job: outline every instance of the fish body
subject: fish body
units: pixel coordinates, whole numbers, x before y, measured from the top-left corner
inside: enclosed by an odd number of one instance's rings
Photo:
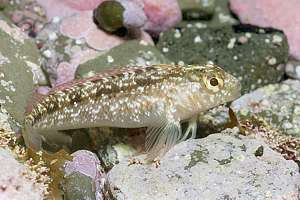
[[[42,140],[47,140],[47,131],[54,131],[94,127],[113,127],[132,128],[147,127],[146,136],[146,149],[148,152],[148,157],[152,159],[163,154],[178,142],[184,140],[189,137],[195,137],[196,133],[196,118],[199,113],[207,110],[215,106],[231,101],[240,96],[240,85],[237,79],[215,65],[208,64],[206,65],[190,65],[186,66],[168,65],[156,65],[144,67],[134,67],[109,70],[89,78],[81,79],[59,86],[50,91],[47,95],[34,104],[28,112],[25,118],[25,125],[24,136],[26,144],[34,148],[40,149]],[[180,122],[189,121],[188,129],[182,134]]]

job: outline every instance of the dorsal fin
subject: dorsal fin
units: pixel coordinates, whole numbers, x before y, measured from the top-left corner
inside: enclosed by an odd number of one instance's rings
[[[52,88],[49,92],[49,94],[52,94],[58,91],[60,91],[71,87],[77,85],[79,85],[87,81],[92,81],[92,82],[103,79],[108,77],[115,76],[113,75],[117,76],[124,73],[128,72],[128,73],[132,72],[143,71],[144,69],[144,67],[121,67],[123,68],[118,67],[114,67],[114,68],[107,69],[94,75],[94,76],[83,78],[75,79],[71,81],[64,83],[58,85]]]
[[[116,77],[121,76],[125,74],[131,74],[129,73],[135,74],[142,73],[148,70],[148,71],[152,71],[153,73],[157,73],[157,68],[173,69],[174,67],[173,65],[159,64],[161,65],[156,65],[141,67],[142,66],[130,67],[115,67],[108,69],[106,69],[98,73],[91,77],[82,78],[78,79],[55,86],[54,88],[50,90],[49,94],[52,94],[58,91],[59,91],[72,87],[76,85],[79,85],[86,82],[86,81],[97,82],[98,80],[102,80],[108,78]]]

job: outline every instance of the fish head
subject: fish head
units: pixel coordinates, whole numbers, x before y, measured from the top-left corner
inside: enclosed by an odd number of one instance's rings
[[[201,111],[204,111],[211,108],[234,100],[241,96],[241,85],[238,79],[226,72],[221,68],[215,65],[211,64],[207,64],[205,65],[193,65],[189,66],[190,70],[186,74],[189,81],[197,84],[198,89],[193,92],[193,94],[197,100]]]

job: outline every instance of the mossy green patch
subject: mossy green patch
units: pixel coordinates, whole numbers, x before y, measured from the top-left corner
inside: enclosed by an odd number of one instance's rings
[[[191,153],[191,159],[189,163],[184,169],[187,170],[191,168],[196,165],[196,164],[200,162],[207,163],[208,163],[207,159],[209,152],[208,150],[200,145],[198,145],[199,149],[196,150]]]

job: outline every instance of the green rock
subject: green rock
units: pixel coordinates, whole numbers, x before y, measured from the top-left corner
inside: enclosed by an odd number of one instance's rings
[[[211,11],[214,12],[209,14],[211,15],[206,15],[206,18],[202,17],[198,19],[193,19],[193,21],[188,21],[192,18],[186,18],[185,16],[185,12],[183,12],[183,18],[184,20],[178,24],[177,25],[178,28],[183,28],[187,26],[191,26],[196,25],[197,28],[202,28],[211,27],[209,28],[216,27],[221,27],[230,25],[234,25],[239,23],[234,17],[231,13],[230,9],[229,8],[229,4],[228,0],[215,0],[214,3],[214,9]],[[204,0],[202,1],[205,2]]]
[[[112,49],[96,58],[85,63],[79,66],[76,72],[76,77],[83,77],[90,76],[109,68],[114,67],[137,66],[142,66],[154,64],[165,63],[170,63],[170,61],[163,56],[154,46],[145,44],[135,40],[129,41]]]
[[[215,9],[215,0],[179,0],[178,2],[183,14],[183,18],[188,20],[191,19],[208,19],[212,17],[214,13]]]
[[[288,47],[287,40],[283,33],[273,30],[258,29],[254,27],[238,26],[228,26],[220,28],[198,28],[195,23],[193,26],[187,26],[181,29],[173,29],[161,34],[159,42],[157,46],[164,54],[168,58],[176,63],[182,62],[186,64],[199,64],[211,61],[218,65],[241,80],[242,88],[242,93],[248,92],[266,84],[275,83],[282,79],[284,74],[283,65],[288,59]]]
[[[65,199],[68,200],[96,200],[95,193],[95,186],[94,186],[92,178],[89,177],[82,174],[78,172],[75,172],[65,178],[64,190],[65,192]]]
[[[94,18],[100,28],[104,29],[105,31],[112,32],[116,31],[121,28],[123,27],[123,16],[124,8],[119,1],[106,1],[102,3],[94,10]]]
[[[212,27],[218,27],[226,25],[230,25],[237,24],[238,22],[232,15],[229,6],[229,0],[216,0],[215,2],[216,6],[214,15],[212,19],[210,20],[209,25]]]
[[[40,68],[39,53],[33,41],[27,38],[21,31],[4,21],[0,20],[0,84],[0,98],[1,108],[5,109],[17,122],[22,123],[24,118],[24,113],[29,99],[32,95],[35,85],[39,84],[44,77]]]

